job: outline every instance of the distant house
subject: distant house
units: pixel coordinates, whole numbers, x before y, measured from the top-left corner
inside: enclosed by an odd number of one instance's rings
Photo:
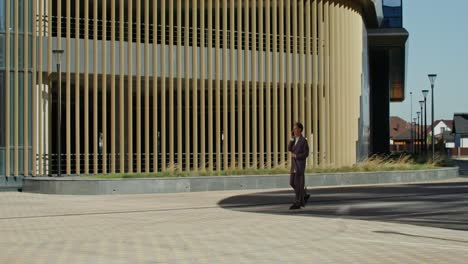
[[[399,117],[395,116],[390,116],[390,147],[391,151],[411,151],[412,149],[411,123],[410,123]]]
[[[441,139],[445,131],[446,132],[452,132],[453,126],[453,120],[436,120],[433,124],[427,128],[427,136],[429,143],[432,137],[432,126],[434,126],[434,132],[436,139]]]
[[[455,113],[454,116],[453,128],[454,142],[454,151],[452,151],[452,155],[464,156],[468,156],[468,113]]]

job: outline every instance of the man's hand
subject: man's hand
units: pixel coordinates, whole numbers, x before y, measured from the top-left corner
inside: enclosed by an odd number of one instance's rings
[[[296,158],[296,154],[292,153],[291,152],[291,157],[294,158]]]

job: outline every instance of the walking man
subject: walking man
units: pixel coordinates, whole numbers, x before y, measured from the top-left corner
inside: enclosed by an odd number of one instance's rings
[[[290,186],[294,189],[295,193],[295,198],[294,203],[290,206],[289,210],[299,209],[305,206],[310,195],[306,193],[306,190],[304,185],[305,181],[305,177],[304,176],[306,164],[306,159],[309,154],[309,148],[307,140],[302,136],[303,126],[300,122],[296,122],[293,126],[293,130],[291,132],[291,139],[288,144],[288,150],[291,154],[292,161],[290,173]]]

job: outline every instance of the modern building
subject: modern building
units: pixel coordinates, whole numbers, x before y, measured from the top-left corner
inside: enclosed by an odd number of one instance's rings
[[[453,124],[453,128],[452,132],[454,137],[454,148],[452,151],[452,155],[464,156],[468,156],[468,113],[455,113],[454,115]]]
[[[183,170],[286,167],[290,157],[286,148],[293,122],[301,121],[310,146],[309,167],[351,165],[373,153],[389,153],[389,102],[404,100],[407,31],[402,27],[402,0],[173,0],[85,0],[0,0],[0,176],[57,175],[72,175],[106,173],[151,172],[173,169]],[[64,50],[61,59],[54,62],[53,55],[55,50]]]

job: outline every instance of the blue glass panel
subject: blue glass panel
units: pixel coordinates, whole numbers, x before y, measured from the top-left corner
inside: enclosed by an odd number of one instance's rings
[[[4,113],[5,111],[5,73],[1,71],[0,72],[0,113]],[[0,147],[4,147],[5,145],[5,115],[3,114],[1,115],[0,116]]]
[[[24,132],[24,73],[19,71],[18,76],[18,127],[18,145],[23,147],[24,143],[24,136],[23,138]]]
[[[383,3],[383,8],[384,18],[382,23],[382,27],[387,28],[400,28],[403,26],[402,23],[402,1],[400,0],[385,0]]]
[[[5,54],[6,44],[6,36],[4,34],[0,33],[0,69],[3,68],[5,68],[5,60],[6,52]]]
[[[5,152],[4,148],[0,148],[0,175],[5,175],[5,165],[4,167],[5,162],[4,155],[5,157]]]
[[[0,0],[0,32],[4,32],[5,30],[5,0]]]

